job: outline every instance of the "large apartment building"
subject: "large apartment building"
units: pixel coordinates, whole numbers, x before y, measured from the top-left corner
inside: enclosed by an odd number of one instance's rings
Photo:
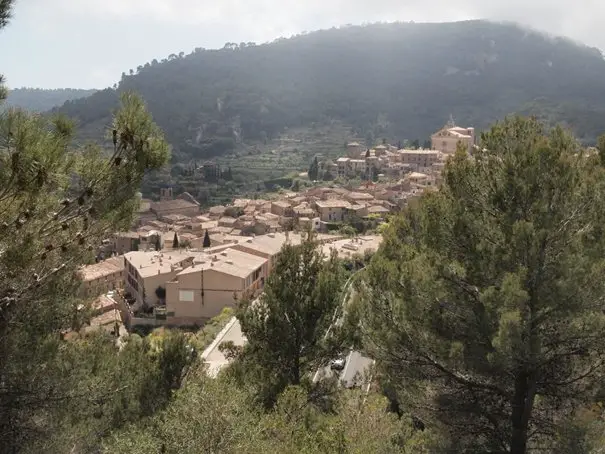
[[[263,288],[267,276],[264,272],[267,259],[229,248],[221,252],[211,255],[200,255],[194,258],[192,265],[177,272],[173,279],[166,283],[166,312],[168,322],[179,325],[188,325],[199,324],[219,314],[226,307],[233,307],[237,300],[248,294],[252,295]]]
[[[124,255],[125,281],[125,290],[136,301],[134,309],[137,309],[144,305],[151,307],[156,306],[161,303],[160,299],[155,292],[159,287],[164,288],[166,282],[171,280],[183,269],[193,264],[193,255],[186,251],[174,250],[169,252],[158,252],[134,251]]]

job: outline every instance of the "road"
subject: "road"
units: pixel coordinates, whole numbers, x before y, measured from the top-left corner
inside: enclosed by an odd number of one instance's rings
[[[362,385],[367,382],[367,374],[370,370],[370,367],[374,364],[374,360],[367,357],[357,351],[350,351],[346,358],[344,369],[341,371],[335,371],[331,370],[330,366],[326,366],[319,369],[315,374],[313,378],[314,382],[324,379],[328,379],[336,376],[342,386],[349,388]]]
[[[236,346],[243,346],[247,340],[241,331],[241,327],[236,317],[233,317],[223,329],[216,337],[214,341],[205,349],[201,356],[204,361],[208,364],[207,374],[210,376],[215,378],[219,371],[229,363],[219,348],[220,343],[231,341]]]
[[[347,357],[345,367],[340,375],[340,380],[344,386],[348,388],[361,385],[367,382],[369,370],[375,361],[365,356],[357,351],[351,351]]]
[[[323,367],[317,370],[313,377],[313,383],[321,379],[331,377],[336,373],[338,373],[339,382],[346,387],[361,386],[368,377],[366,377],[370,367],[374,364],[374,360],[366,357],[360,352],[352,350],[347,356],[344,369],[340,373],[331,370],[329,366]],[[354,276],[365,268],[362,268],[351,275],[344,286],[346,290],[341,304],[343,308],[343,314],[331,325],[337,326],[343,322],[348,303],[354,298],[355,291],[351,289],[350,285],[353,281]],[[333,327],[331,326],[326,334],[326,338]]]

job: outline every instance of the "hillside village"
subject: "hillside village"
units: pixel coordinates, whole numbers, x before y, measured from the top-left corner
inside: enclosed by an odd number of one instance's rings
[[[457,127],[451,122],[433,135],[431,149],[402,149],[386,144],[367,150],[357,142],[348,143],[347,155],[338,159],[330,170],[344,181],[374,174],[361,185],[337,185],[317,186],[298,192],[284,191],[274,199],[237,199],[227,206],[214,206],[204,210],[190,194],[184,193],[175,197],[171,187],[162,188],[159,201],[142,199],[134,228],[127,232],[117,232],[111,239],[107,239],[99,252],[99,262],[81,269],[83,297],[98,298],[91,326],[101,326],[117,334],[138,326],[200,326],[245,295],[259,295],[284,244],[299,244],[307,232],[314,231],[319,245],[327,257],[334,250],[342,259],[351,259],[376,251],[381,241],[378,226],[425,191],[437,188],[441,181],[441,172],[447,158],[461,145],[471,152],[475,142],[474,129]]]

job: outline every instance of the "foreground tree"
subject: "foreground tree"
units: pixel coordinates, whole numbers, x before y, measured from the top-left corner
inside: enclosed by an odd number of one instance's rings
[[[14,2],[13,0],[0,0],[0,30],[6,26],[11,18],[12,6]],[[6,87],[5,89],[4,85],[4,78],[0,73],[0,102],[6,99],[7,95]]]
[[[605,315],[604,247],[605,191],[603,172],[598,156],[589,156],[572,138],[558,128],[546,135],[537,121],[514,118],[497,125],[483,137],[482,150],[471,158],[460,150],[446,165],[442,190],[425,195],[418,204],[390,223],[383,246],[368,268],[363,289],[362,322],[365,345],[386,378],[396,389],[401,408],[411,409],[428,427],[438,427],[451,440],[450,452],[506,452],[521,454],[539,448],[549,451],[565,434],[564,429],[580,407],[591,403],[594,386],[603,380],[605,353]]]
[[[122,109],[117,112],[110,137],[114,148],[107,153],[95,145],[76,150],[72,145],[73,127],[65,118],[48,119],[17,110],[9,110],[0,116],[0,399],[0,430],[3,448],[14,453],[23,444],[43,435],[56,408],[72,405],[71,400],[93,398],[85,393],[75,393],[65,375],[71,372],[55,363],[70,344],[61,340],[61,333],[82,326],[87,312],[76,296],[79,283],[77,271],[80,265],[94,260],[95,250],[109,233],[130,228],[138,201],[136,195],[145,172],[166,164],[170,150],[139,97],[126,93],[122,99]]]
[[[244,369],[254,373],[260,388],[261,399],[267,406],[271,406],[280,392],[288,385],[299,385],[305,376],[319,366],[333,351],[323,342],[325,334],[332,322],[340,301],[343,279],[340,262],[333,256],[326,259],[311,235],[299,245],[284,244],[275,264],[275,271],[268,279],[263,293],[259,299],[242,301],[235,314],[248,341],[239,359],[245,365]]]
[[[262,413],[249,398],[246,388],[225,377],[209,378],[203,372],[199,375],[189,374],[187,383],[166,410],[149,419],[112,434],[105,440],[102,452],[109,454],[147,454],[151,453],[180,454],[215,453],[251,454],[266,453],[303,454],[330,453],[362,454],[371,453],[404,453],[425,454],[426,433],[415,432],[409,419],[396,417],[385,411],[385,399],[373,393],[367,395],[359,391],[335,391],[335,412],[327,413],[309,403],[306,390],[301,387],[289,387],[280,395],[274,411]]]

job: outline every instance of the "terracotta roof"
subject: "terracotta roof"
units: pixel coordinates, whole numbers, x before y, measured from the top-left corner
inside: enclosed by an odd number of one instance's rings
[[[79,270],[83,281],[89,281],[113,274],[117,272],[121,272],[124,268],[124,260],[122,256],[116,256],[92,265],[85,266]]]
[[[198,210],[199,206],[195,204],[182,199],[175,199],[171,200],[156,202],[151,203],[151,210],[156,212],[169,211],[180,209],[194,208]]]

